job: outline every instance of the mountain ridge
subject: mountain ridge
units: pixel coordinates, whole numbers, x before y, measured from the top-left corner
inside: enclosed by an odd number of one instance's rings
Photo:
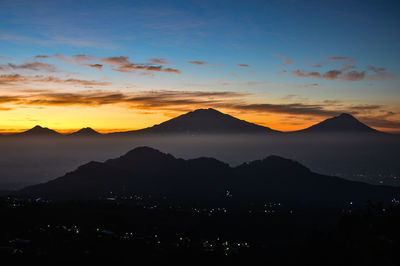
[[[187,160],[176,158],[172,155],[147,147],[138,147],[117,158],[108,160],[104,162],[90,162],[63,176],[48,182],[24,188],[17,195],[67,200],[78,198],[98,199],[111,191],[115,194],[144,194],[163,195],[188,202],[219,201],[224,200],[225,191],[230,191],[238,202],[244,202],[274,200],[288,200],[318,202],[343,202],[355,200],[389,200],[400,197],[400,188],[370,185],[315,173],[298,162],[277,156],[271,156],[234,167],[212,158],[200,158]]]
[[[63,135],[54,130],[50,129],[46,127],[41,127],[40,125],[36,125],[36,126],[28,130],[18,133],[14,134],[16,135],[23,136],[60,136]]]
[[[391,134],[376,130],[361,122],[350,114],[344,113],[324,120],[307,128],[289,132],[283,132],[245,121],[211,108],[206,109],[198,109],[186,113],[153,126],[146,128],[135,130],[102,134],[89,127],[82,128],[70,134],[64,135],[68,136],[130,136],[154,134],[162,135],[175,134],[193,135],[210,134],[258,134],[262,135],[281,134],[311,134],[334,133],[355,133],[366,134],[364,133],[374,134],[379,133],[389,135]],[[64,136],[56,131],[38,125],[26,131],[12,134],[6,136],[40,136],[53,135]]]

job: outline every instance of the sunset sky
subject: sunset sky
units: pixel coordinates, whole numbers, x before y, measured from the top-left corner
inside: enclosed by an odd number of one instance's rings
[[[89,126],[102,132],[119,131],[148,127],[197,108],[214,108],[242,119],[283,131],[302,129],[329,117],[345,112],[350,113],[374,128],[389,132],[400,132],[400,1],[349,0],[345,1],[300,1],[292,0],[258,1],[37,1],[0,0],[0,132],[20,131],[39,125],[65,132]]]

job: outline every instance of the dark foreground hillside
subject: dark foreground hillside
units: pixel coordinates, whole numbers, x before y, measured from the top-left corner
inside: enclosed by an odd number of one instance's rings
[[[90,162],[63,176],[46,183],[35,185],[7,195],[0,201],[0,212],[5,219],[0,219],[0,257],[10,265],[25,265],[31,263],[43,265],[141,265],[145,264],[202,265],[208,264],[319,265],[397,265],[400,261],[396,255],[400,244],[400,232],[397,225],[400,221],[399,188],[384,186],[376,186],[315,173],[296,161],[273,156],[232,167],[213,158],[181,159],[148,147],[138,147],[119,157],[102,162]]]
[[[197,204],[217,204],[234,205],[238,207],[245,207],[251,204],[269,201],[290,201],[323,205],[332,204],[340,206],[353,202],[361,203],[367,200],[389,202],[394,199],[400,199],[400,188],[370,185],[364,183],[350,181],[336,177],[317,174],[306,167],[295,161],[276,156],[270,156],[263,159],[244,163],[236,167],[231,167],[227,164],[212,158],[200,158],[188,160],[180,159],[149,147],[138,147],[121,156],[102,162],[90,162],[77,168],[77,169],[49,182],[28,187],[14,194],[32,198],[43,198],[55,200],[94,200],[112,196],[127,197],[138,194],[153,195],[186,205]]]
[[[349,205],[346,209],[316,208],[305,206],[292,206],[269,202],[261,206],[254,206],[246,211],[235,211],[223,208],[204,208],[196,205],[191,208],[158,204],[150,198],[77,202],[54,203],[38,200],[32,201],[4,198],[0,202],[0,211],[3,217],[0,221],[0,258],[3,265],[143,265],[147,264],[160,265],[171,263],[175,265],[234,264],[247,265],[399,265],[400,231],[398,225],[400,221],[400,208],[395,202],[389,207],[370,204],[358,209]]]

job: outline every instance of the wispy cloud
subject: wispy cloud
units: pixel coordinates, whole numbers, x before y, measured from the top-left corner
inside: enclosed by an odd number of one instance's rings
[[[25,76],[17,74],[12,74],[8,75],[0,75],[0,85],[5,84],[20,83],[24,83],[41,82],[45,83],[68,84],[72,85],[95,86],[104,86],[112,84],[110,82],[86,80],[70,78],[66,79],[62,79],[57,77],[47,76],[42,76],[38,75],[34,76]]]
[[[356,60],[356,58],[347,57],[343,56],[328,56],[327,58],[328,60],[343,61],[347,61],[351,63],[354,63]]]
[[[66,56],[58,54],[56,54],[52,56],[44,55],[38,55],[34,57],[37,59],[42,59],[55,58],[61,61],[71,64],[79,66],[85,66],[98,69],[101,70],[103,66],[104,65],[96,63],[94,64],[88,63],[88,62],[97,60],[97,58],[93,56],[80,54],[71,56]]]
[[[367,70],[359,71],[354,70],[350,71],[349,70],[356,67],[352,65],[345,65],[341,70],[335,69],[331,70],[321,73],[322,72],[312,71],[311,72],[300,70],[294,70],[290,72],[295,76],[306,78],[311,78],[331,80],[354,81],[370,80],[371,81],[380,81],[388,79],[392,79],[396,77],[394,74],[387,72],[385,68],[379,68],[371,66],[367,66]]]
[[[373,72],[373,74],[369,74],[368,79],[371,81],[379,81],[387,79],[392,79],[396,77],[397,76],[393,74],[386,71],[386,68],[370,66],[367,66],[367,69]]]
[[[322,64],[320,63],[311,63],[311,65],[310,63],[311,67],[316,68],[321,68],[322,66]]]
[[[88,91],[90,92],[70,93],[42,93],[20,96],[0,96],[0,103],[9,103],[13,102],[17,104],[34,105],[41,105],[45,106],[50,105],[58,106],[83,105],[95,106],[113,104],[127,104],[130,108],[145,109],[156,109],[160,110],[189,108],[193,108],[193,105],[207,105],[218,104],[225,100],[241,97],[245,94],[227,91],[151,91],[135,93],[128,93],[101,91]]]
[[[116,91],[112,92],[99,90],[101,91],[94,91],[70,93],[54,93],[50,92],[42,93],[36,93],[22,96],[6,95],[0,96],[0,103],[7,103],[14,102],[18,104],[33,105],[86,105],[93,106],[113,104],[126,104],[132,108],[155,110],[174,110],[193,109],[193,105],[200,107],[226,108],[234,110],[255,112],[262,113],[274,113],[298,115],[319,116],[323,117],[336,115],[345,112],[350,112],[354,114],[362,112],[381,109],[382,105],[370,105],[348,106],[338,105],[337,102],[326,102],[310,104],[300,103],[254,103],[248,102],[245,98],[248,94],[226,91],[145,91],[134,93],[124,93]],[[297,95],[290,95],[285,100],[298,99]]]
[[[360,118],[363,122],[373,126],[382,128],[391,129],[400,129],[400,122],[399,120],[395,120],[394,121],[393,116],[397,115],[397,113],[390,111],[381,111],[381,112],[375,115],[360,115]]]
[[[172,68],[166,68],[160,64],[157,65],[153,64],[141,63],[137,63],[131,62],[127,56],[107,57],[96,57],[91,55],[87,55],[81,54],[70,56],[66,56],[57,54],[52,56],[42,55],[37,55],[36,58],[39,59],[55,58],[68,63],[80,66],[85,66],[101,70],[103,68],[103,64],[108,64],[109,66],[114,67],[111,69],[118,72],[127,73],[132,73],[136,71],[155,72],[161,72],[181,74],[180,70]],[[149,59],[155,61],[156,60],[160,61],[164,64],[169,63],[162,59]],[[97,63],[88,63],[96,61]]]
[[[4,65],[0,65],[0,70],[4,71],[17,70],[25,70],[42,71],[53,72],[57,71],[56,67],[53,65],[39,62],[33,61],[35,62],[28,62],[21,64],[18,65],[18,64],[9,63]]]
[[[149,61],[147,62],[154,64],[167,65],[172,64],[165,59],[163,58],[151,58],[147,60]]]
[[[208,65],[208,63],[204,61],[188,61],[187,63],[201,66],[206,65]]]
[[[271,56],[274,56],[279,58],[283,60],[283,66],[289,65],[293,64],[293,61],[290,59],[282,55],[278,54],[274,54]]]
[[[135,71],[138,70],[144,71],[159,72],[163,72],[181,74],[181,71],[177,69],[171,68],[166,68],[160,65],[154,65],[135,63],[131,62],[127,56],[119,56],[117,57],[106,57],[101,59],[102,62],[110,65],[117,68],[112,69],[115,71],[126,73],[130,73]]]

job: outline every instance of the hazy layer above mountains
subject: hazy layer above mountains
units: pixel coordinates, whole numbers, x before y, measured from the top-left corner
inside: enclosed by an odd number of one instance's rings
[[[364,136],[357,134],[328,134],[321,136],[276,135],[260,136],[251,134],[225,135],[220,134],[191,136],[178,134],[165,136],[148,136],[124,137],[112,136],[105,138],[96,138],[86,137],[50,139],[46,137],[24,138],[0,138],[0,189],[20,188],[25,185],[48,181],[92,160],[101,161],[118,156],[138,146],[149,146],[173,154],[179,158],[213,157],[233,165],[237,165],[243,162],[259,159],[271,155],[277,155],[299,161],[316,172],[324,174],[335,175],[367,182],[389,184],[400,184],[400,164],[398,154],[400,146],[400,138],[391,136]]]
[[[0,136],[0,189],[20,188],[24,185],[47,181],[92,160],[102,161],[114,157],[138,146],[150,146],[186,159],[204,156],[213,157],[233,165],[274,155],[297,160],[319,173],[340,176],[366,182],[400,185],[400,160],[397,153],[400,147],[400,137],[380,132],[369,127],[348,114],[342,114],[325,120],[307,129],[290,133],[284,133],[241,120],[213,109],[198,109],[149,128],[141,130],[102,135],[90,128],[84,128],[70,135],[62,135],[50,129],[37,126],[23,133],[12,136]]]

